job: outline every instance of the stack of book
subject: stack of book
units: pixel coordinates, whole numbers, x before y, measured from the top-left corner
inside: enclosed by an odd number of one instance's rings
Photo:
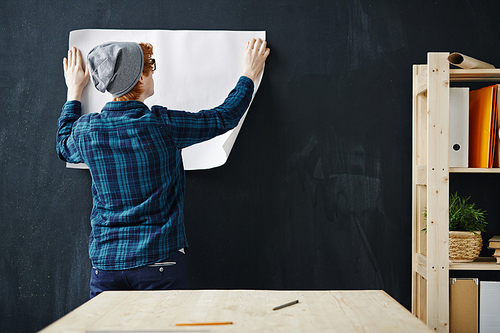
[[[488,249],[494,249],[495,251],[493,255],[493,257],[495,257],[498,265],[499,263],[500,265],[500,236],[495,236],[490,239],[489,240],[489,244]]]

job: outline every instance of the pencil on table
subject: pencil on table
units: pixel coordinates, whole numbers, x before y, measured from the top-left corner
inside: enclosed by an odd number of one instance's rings
[[[178,326],[195,326],[212,325],[231,325],[234,323],[232,322],[207,322],[203,323],[201,322],[199,323],[179,323],[175,325]]]

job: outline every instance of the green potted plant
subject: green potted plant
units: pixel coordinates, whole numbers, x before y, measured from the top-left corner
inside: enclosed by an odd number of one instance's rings
[[[478,258],[483,244],[481,233],[486,231],[486,211],[476,207],[475,203],[469,203],[470,197],[460,197],[456,192],[450,195],[449,210],[449,259],[453,262],[470,262]]]
[[[450,195],[449,208],[449,260],[452,262],[471,262],[478,258],[482,248],[483,243],[481,235],[486,229],[486,211],[476,207],[475,203],[468,203],[470,197],[460,197],[456,192]],[[425,209],[423,217],[427,218],[427,212]],[[426,227],[423,231],[427,231]]]

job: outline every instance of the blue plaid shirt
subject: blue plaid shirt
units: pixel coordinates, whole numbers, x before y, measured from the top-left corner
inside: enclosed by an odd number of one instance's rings
[[[166,258],[172,253],[187,246],[183,214],[185,177],[181,155],[181,149],[217,136],[235,127],[249,105],[254,87],[252,80],[242,75],[234,89],[220,106],[195,113],[171,110],[156,105],[150,109],[141,101],[120,101],[107,103],[100,113],[81,115],[81,102],[69,101],[65,103],[58,122],[57,153],[62,160],[72,163],[86,163],[92,176],[93,207],[91,214],[92,230],[89,239],[89,254],[94,267],[105,270],[123,270],[158,262]]]

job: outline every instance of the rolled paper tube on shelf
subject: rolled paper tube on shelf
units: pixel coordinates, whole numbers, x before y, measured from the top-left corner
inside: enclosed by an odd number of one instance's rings
[[[448,57],[448,61],[452,64],[461,68],[466,69],[494,69],[495,67],[496,66],[490,64],[473,58],[462,54],[461,53],[453,52],[455,53],[451,53]]]

